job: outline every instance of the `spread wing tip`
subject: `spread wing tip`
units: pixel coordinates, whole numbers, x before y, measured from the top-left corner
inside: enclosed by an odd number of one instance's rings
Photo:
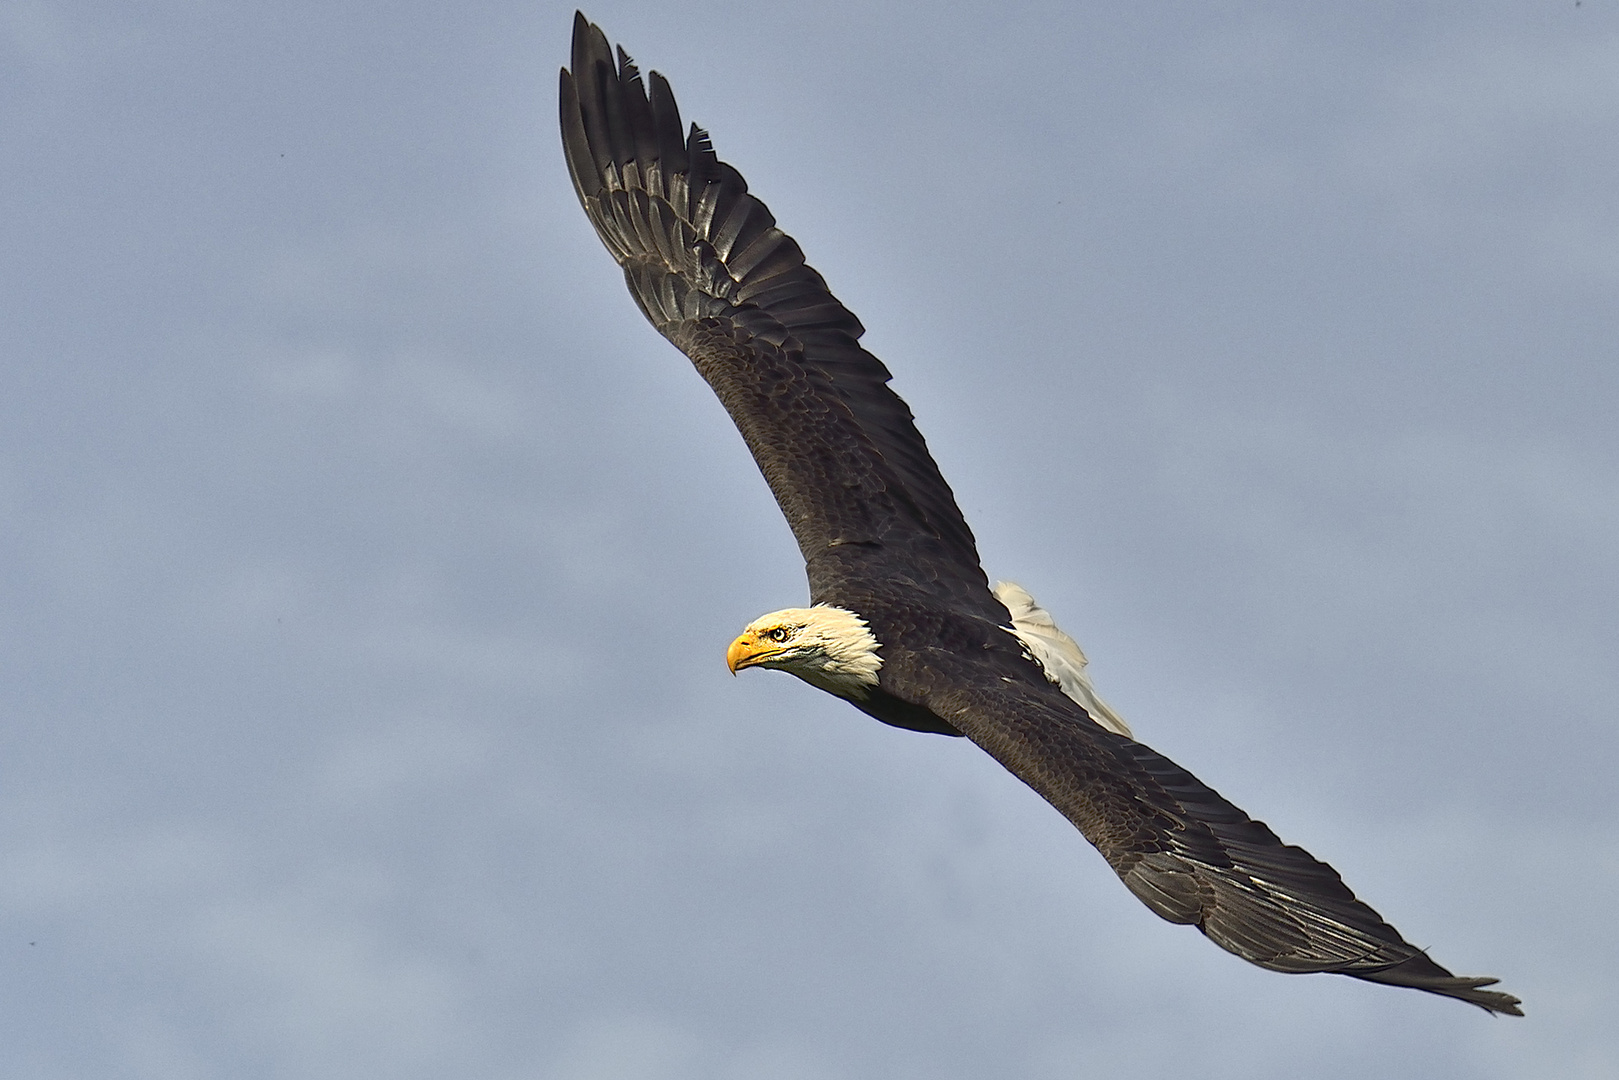
[[[865,327],[834,295],[737,169],[719,158],[705,129],[684,124],[668,81],[652,70],[644,77],[624,49],[615,51],[600,28],[576,13],[570,67],[560,78],[561,137],[568,170],[586,215],[617,263],[637,304],[656,329],[689,355],[731,413],[789,519],[807,560],[852,529],[931,561],[928,573],[957,600],[977,604],[987,618],[994,615],[970,530],[903,401],[888,387],[889,371],[858,344]],[[824,462],[835,461],[840,479],[829,484]],[[791,440],[780,435],[786,421],[799,425]]]

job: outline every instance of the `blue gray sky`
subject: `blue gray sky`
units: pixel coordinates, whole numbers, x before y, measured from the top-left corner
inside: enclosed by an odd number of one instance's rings
[[[566,3],[6,3],[0,9],[0,1020],[16,1076],[70,1078],[785,1080],[1145,1077],[1607,1077],[1619,1072],[1612,898],[1619,889],[1619,570],[1619,3],[915,5],[607,2],[586,12],[673,88],[868,329],[974,525],[990,574],[1023,582],[1087,648],[1098,688],[1148,742],[1335,867],[1407,936],[1459,973],[1499,975],[1530,1016],[1496,1021],[1457,1003],[1338,978],[1267,974],[1150,915],[1058,815],[970,744],[889,729],[781,674],[726,675],[724,646],[747,620],[806,596],[795,546],[739,438],[689,363],[645,326],[575,201],[557,148],[555,90],[573,8]]]

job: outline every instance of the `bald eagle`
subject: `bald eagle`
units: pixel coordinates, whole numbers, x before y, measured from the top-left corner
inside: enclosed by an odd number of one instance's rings
[[[863,330],[733,167],[719,159],[703,129],[684,129],[669,83],[654,71],[645,85],[633,61],[580,14],[575,19],[570,66],[560,74],[561,135],[569,172],[587,216],[621,268],[633,299],[653,326],[688,356],[733,418],[791,527],[806,565],[811,605],[769,613],[748,625],[727,650],[728,667],[781,669],[892,726],[970,739],[1056,808],[1096,847],[1129,890],[1164,920],[1195,926],[1217,945],[1258,966],[1284,973],[1328,972],[1453,997],[1496,1013],[1522,1016],[1517,997],[1487,989],[1497,979],[1453,976],[1357,898],[1331,867],[1278,837],[1175,763],[1133,739],[1129,728],[1093,692],[1079,648],[1019,586],[987,582],[971,532],[883,364],[859,345]]]

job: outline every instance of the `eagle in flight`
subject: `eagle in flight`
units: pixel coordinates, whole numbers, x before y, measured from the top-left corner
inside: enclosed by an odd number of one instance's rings
[[[561,140],[577,196],[646,319],[692,361],[734,420],[792,529],[806,565],[811,606],[768,613],[747,626],[727,651],[731,671],[758,666],[786,671],[892,726],[970,739],[1057,809],[1094,845],[1129,890],[1161,918],[1196,927],[1217,945],[1260,967],[1284,973],[1328,972],[1453,997],[1495,1013],[1521,1015],[1518,998],[1488,988],[1496,978],[1455,976],[1403,937],[1347,887],[1333,868],[1278,837],[1181,767],[1138,741],[1091,689],[1082,652],[1020,587],[987,581],[972,534],[885,366],[859,344],[864,327],[835,297],[735,168],[718,158],[704,130],[684,127],[668,81],[653,71],[646,83],[622,47],[615,55],[602,31],[577,14],[570,66],[560,77]]]

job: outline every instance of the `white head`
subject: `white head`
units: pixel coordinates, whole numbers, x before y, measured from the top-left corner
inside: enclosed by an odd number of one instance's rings
[[[726,662],[733,674],[746,667],[764,667],[784,670],[823,690],[845,698],[864,699],[878,682],[877,673],[883,662],[877,651],[880,646],[864,619],[850,611],[824,604],[808,608],[786,609],[765,615],[750,623],[728,649]]]

